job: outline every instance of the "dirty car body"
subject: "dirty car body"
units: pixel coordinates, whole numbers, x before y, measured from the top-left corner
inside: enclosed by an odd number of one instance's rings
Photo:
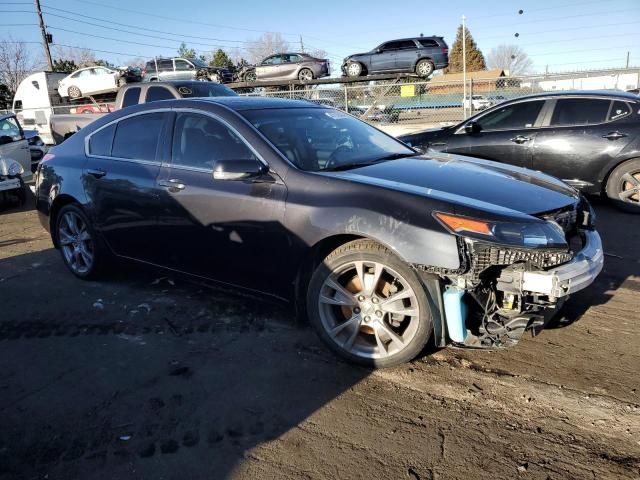
[[[431,337],[438,346],[449,343],[485,347],[514,344],[526,329],[538,330],[567,296],[589,285],[602,268],[602,250],[589,205],[577,191],[552,177],[512,166],[438,153],[423,155],[349,115],[309,102],[251,97],[171,100],[136,106],[107,115],[53,149],[39,168],[36,189],[37,209],[57,248],[72,255],[84,256],[83,237],[92,237],[91,255],[97,254],[101,244],[112,254],[293,302],[300,311],[324,322],[321,310],[344,315],[344,322],[327,328],[323,340],[345,358],[380,367],[416,356],[421,346],[409,356],[397,354],[410,339],[405,326],[428,311],[424,343]],[[355,255],[353,283],[332,267],[343,253],[365,247],[366,253]],[[60,214],[65,212],[87,224],[71,236]],[[151,147],[146,152],[127,148],[127,131]],[[401,302],[386,310],[375,307],[397,301]],[[319,277],[318,299],[311,295]],[[421,335],[420,325],[410,334]],[[349,330],[348,339],[338,333]]]

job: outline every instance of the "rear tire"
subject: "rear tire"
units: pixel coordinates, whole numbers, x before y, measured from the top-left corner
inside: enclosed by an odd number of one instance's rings
[[[307,68],[302,68],[298,74],[298,78],[299,80],[304,82],[306,81],[310,81],[314,79],[313,71]]]
[[[55,220],[55,231],[56,239],[63,261],[67,267],[75,276],[86,280],[99,278],[104,271],[110,255],[107,247],[95,231],[89,219],[82,209],[77,204],[67,204],[60,209]]]
[[[624,162],[616,167],[609,176],[605,190],[607,195],[619,209],[633,213],[640,213],[640,159],[633,159]]]
[[[375,368],[387,367],[410,361],[420,353],[430,338],[432,330],[432,314],[426,291],[414,271],[386,248],[370,240],[356,240],[340,247],[327,256],[313,273],[307,293],[307,309],[311,323],[324,343],[341,357],[352,362]]]
[[[429,60],[423,59],[416,63],[415,72],[418,76],[423,77],[427,77],[433,73],[435,69],[434,64]]]
[[[244,76],[244,81],[247,82],[254,82],[257,80],[257,76],[255,71],[248,71]]]

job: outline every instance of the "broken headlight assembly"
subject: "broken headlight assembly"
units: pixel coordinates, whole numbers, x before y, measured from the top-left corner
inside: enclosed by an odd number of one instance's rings
[[[549,221],[525,222],[513,222],[489,221],[438,212],[434,212],[434,216],[447,230],[456,235],[465,236],[491,243],[528,248],[567,248],[567,244],[564,231],[557,223]]]

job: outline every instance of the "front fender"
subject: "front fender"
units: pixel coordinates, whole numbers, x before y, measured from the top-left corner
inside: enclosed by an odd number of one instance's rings
[[[402,213],[394,216],[356,208],[336,207],[328,211],[315,211],[309,216],[308,220],[313,230],[323,232],[322,239],[338,234],[356,235],[376,241],[386,247],[407,263],[423,265],[446,269],[457,269],[461,266],[456,237],[446,232],[419,226],[412,225],[404,218]]]

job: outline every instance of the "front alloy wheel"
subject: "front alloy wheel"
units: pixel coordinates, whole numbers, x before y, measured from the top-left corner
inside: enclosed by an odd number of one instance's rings
[[[326,258],[313,275],[308,294],[308,309],[313,323],[325,343],[344,358],[367,366],[385,367],[411,360],[421,351],[430,336],[431,328],[431,317],[425,291],[413,271],[385,248],[369,240],[358,240],[341,247]]]
[[[359,77],[362,73],[362,65],[357,62],[353,62],[348,64],[346,68],[347,74],[350,77]]]
[[[640,159],[633,159],[625,162],[615,168],[609,177],[606,187],[606,193],[608,197],[614,201],[617,207],[623,210],[634,213],[640,213]]]

